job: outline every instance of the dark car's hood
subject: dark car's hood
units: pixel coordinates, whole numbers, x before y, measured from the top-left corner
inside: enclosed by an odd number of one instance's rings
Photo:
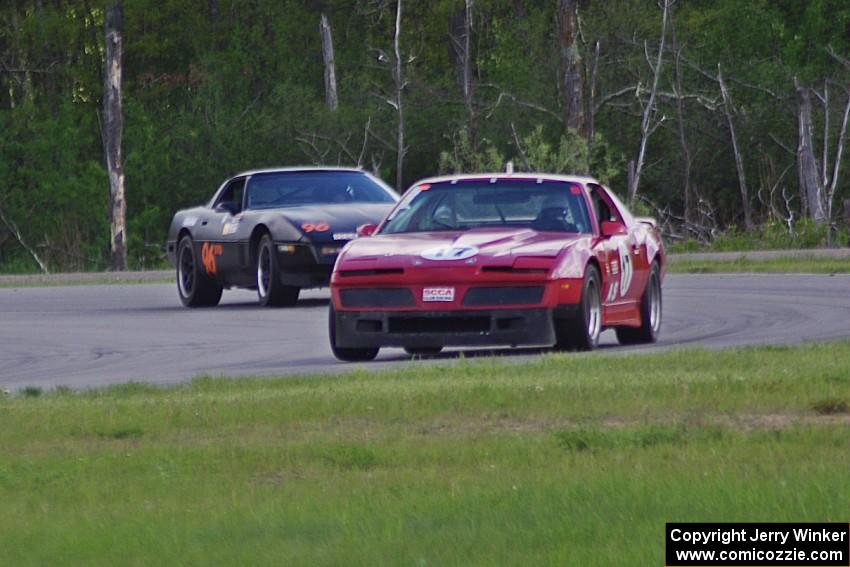
[[[357,240],[348,247],[341,261],[344,265],[373,263],[381,267],[438,266],[447,267],[473,261],[479,265],[510,266],[520,257],[549,258],[553,260],[566,248],[589,235],[537,231],[529,229],[507,227],[498,229],[482,228],[461,232],[454,231],[398,234],[384,234]]]
[[[369,204],[347,203],[342,204],[289,207],[270,210],[278,213],[304,234],[311,240],[319,242],[338,240],[349,240],[354,234],[358,226],[365,224],[379,224],[394,205],[393,203]],[[327,225],[327,230],[321,230],[323,225]],[[305,225],[310,228],[314,230],[306,230]]]

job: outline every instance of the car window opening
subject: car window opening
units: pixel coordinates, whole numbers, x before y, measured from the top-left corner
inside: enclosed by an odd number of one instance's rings
[[[516,227],[544,231],[579,233],[592,233],[592,226],[584,197],[581,191],[573,192],[574,183],[559,181],[545,181],[541,183],[538,179],[518,180],[499,180],[498,184],[487,179],[456,182],[433,183],[426,192],[415,187],[388,219],[381,231],[383,233],[399,233],[468,230],[478,228]]]

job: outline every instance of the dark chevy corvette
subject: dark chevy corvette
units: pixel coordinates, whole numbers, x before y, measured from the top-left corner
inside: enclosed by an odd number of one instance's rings
[[[357,226],[381,221],[398,199],[395,192],[375,177],[357,169],[323,168],[278,169],[245,172],[225,181],[207,205],[179,211],[174,216],[168,235],[167,250],[169,258],[176,267],[179,296],[184,305],[191,307],[218,305],[224,287],[241,287],[257,290],[260,303],[269,306],[291,305],[296,302],[301,288],[321,287],[328,284],[333,265],[342,246],[355,237]]]

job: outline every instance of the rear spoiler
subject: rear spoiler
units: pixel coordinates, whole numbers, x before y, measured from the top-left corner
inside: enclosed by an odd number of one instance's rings
[[[635,217],[635,221],[651,226],[652,228],[656,228],[658,227],[656,219],[651,217]]]

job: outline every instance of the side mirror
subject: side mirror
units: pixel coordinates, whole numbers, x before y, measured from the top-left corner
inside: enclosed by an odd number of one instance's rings
[[[365,225],[358,226],[356,230],[358,237],[368,237],[374,234],[379,225],[373,224],[363,224]]]
[[[601,232],[603,237],[608,237],[616,235],[626,234],[627,232],[626,227],[624,223],[620,221],[603,221],[601,224]]]
[[[232,215],[236,215],[240,212],[240,208],[238,204],[234,202],[230,201],[222,201],[217,204],[215,208],[216,212],[222,213],[226,212]]]

